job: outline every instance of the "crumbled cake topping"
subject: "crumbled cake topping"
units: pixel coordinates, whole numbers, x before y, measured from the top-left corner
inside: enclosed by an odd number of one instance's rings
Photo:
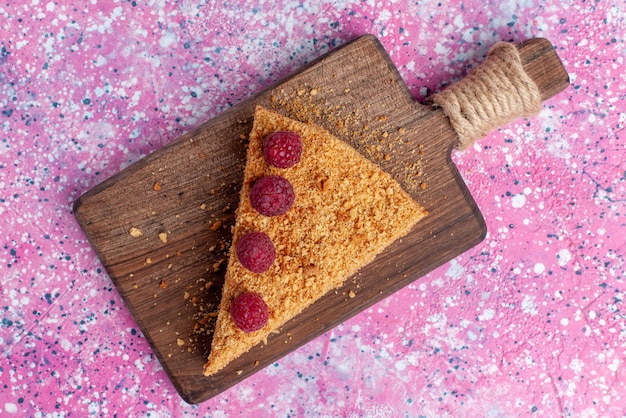
[[[339,288],[349,277],[371,261],[391,243],[408,232],[427,212],[410,197],[392,177],[348,145],[320,128],[293,120],[257,106],[247,154],[247,160],[233,235],[233,242],[237,243],[246,233],[263,231],[275,245],[276,259],[264,273],[254,273],[239,263],[236,252],[231,249],[216,326],[208,361],[204,368],[204,375],[213,374],[279,329],[283,324],[331,290]],[[250,203],[250,190],[257,178],[278,174],[290,182],[298,197],[289,211],[278,217],[262,216]],[[262,141],[268,134],[278,131],[293,131],[301,136],[303,147],[300,163],[287,170],[268,165],[264,157]],[[268,306],[269,316],[264,329],[247,334],[234,324],[230,314],[230,307],[234,297],[247,291],[259,294]]]

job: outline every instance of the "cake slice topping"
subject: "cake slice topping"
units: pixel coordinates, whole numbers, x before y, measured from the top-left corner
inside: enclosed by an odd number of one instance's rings
[[[302,150],[301,136],[294,132],[288,131],[279,131],[270,134],[266,137],[263,143],[263,151],[265,159],[269,165],[280,168],[290,168],[299,162]]]
[[[235,325],[243,331],[247,333],[257,331],[263,328],[268,321],[269,311],[267,306],[263,299],[259,294],[250,292],[244,292],[235,297],[231,304],[230,311],[231,317]]]
[[[241,264],[249,270],[255,273],[262,273],[268,270],[276,258],[276,254],[274,245],[270,238],[264,232],[249,232],[241,237],[236,244],[236,251],[237,257]]]
[[[260,177],[253,185],[250,191],[250,202],[253,208],[257,210],[260,214],[267,216],[277,216],[285,214],[293,205],[295,198],[294,190],[290,182],[286,178],[276,175]]]

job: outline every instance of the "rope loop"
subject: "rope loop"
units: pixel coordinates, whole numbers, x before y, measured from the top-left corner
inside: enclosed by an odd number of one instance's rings
[[[449,118],[459,138],[459,149],[465,149],[497,127],[504,125],[518,118],[531,116],[537,114],[541,107],[541,94],[536,84],[524,70],[517,48],[512,43],[500,42],[491,48],[485,61],[478,67],[469,73],[464,79],[433,95],[431,99],[434,105],[440,107]]]

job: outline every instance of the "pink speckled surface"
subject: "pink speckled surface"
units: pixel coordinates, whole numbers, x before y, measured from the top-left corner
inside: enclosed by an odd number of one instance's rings
[[[0,416],[130,416],[134,417],[235,416],[455,417],[460,416],[624,416],[626,412],[626,264],[626,169],[625,156],[626,92],[626,4],[622,1],[466,1],[461,4],[407,1],[254,1],[159,0],[147,1],[9,0],[0,5]],[[572,87],[544,104],[540,115],[530,120],[520,120],[492,133],[474,148],[453,157],[488,223],[488,236],[480,245],[208,402],[190,407],[178,396],[74,219],[70,205],[80,194],[197,125],[339,45],[365,32],[378,36],[418,101],[464,75],[496,40],[518,41],[537,36],[551,39],[571,77]]]

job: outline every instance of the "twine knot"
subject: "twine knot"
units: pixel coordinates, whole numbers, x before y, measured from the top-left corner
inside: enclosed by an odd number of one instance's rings
[[[524,70],[518,50],[512,43],[500,42],[492,47],[485,61],[462,80],[450,86],[441,92],[433,95],[431,100],[435,106],[441,107],[449,119],[459,138],[459,148],[465,149],[497,127],[504,125],[518,118],[532,116],[539,112],[541,105],[541,94],[536,84]]]

